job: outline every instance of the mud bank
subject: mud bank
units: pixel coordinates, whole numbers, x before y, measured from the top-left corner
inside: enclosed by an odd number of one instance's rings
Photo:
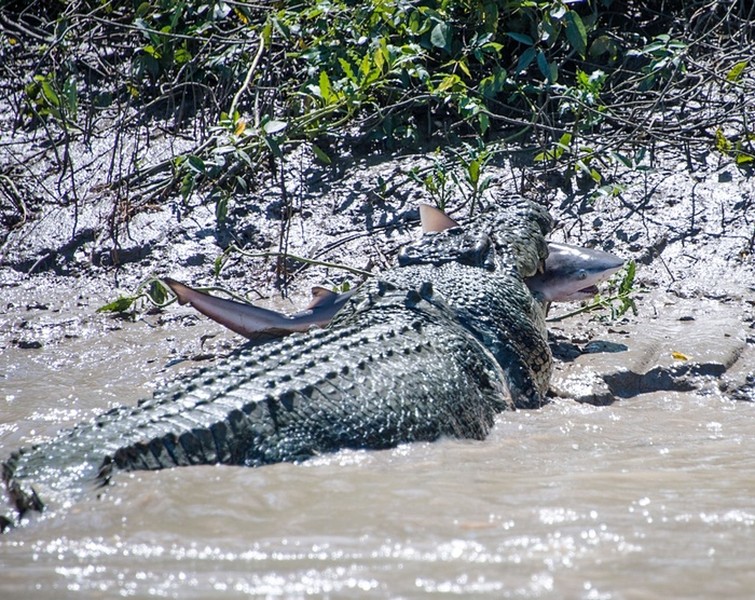
[[[754,191],[751,179],[733,167],[702,161],[692,170],[668,157],[646,173],[616,173],[624,193],[594,200],[567,192],[536,177],[530,167],[496,164],[488,202],[500,191],[517,190],[549,204],[559,223],[552,239],[603,248],[637,262],[636,313],[611,321],[586,314],[550,324],[551,342],[557,361],[550,404],[539,410],[501,414],[484,443],[454,440],[404,446],[388,452],[341,452],[298,465],[279,465],[258,469],[203,467],[123,474],[101,495],[93,494],[75,506],[55,507],[0,540],[3,597],[76,598],[121,594],[191,598],[234,597],[352,597],[356,591],[387,599],[450,591],[472,597],[708,597],[719,593],[746,599],[755,584],[748,564],[755,522],[750,503],[755,489],[748,451],[755,418],[755,286],[752,257]],[[107,228],[114,201],[105,196],[62,208],[51,200],[5,238],[0,276],[0,455],[48,438],[115,405],[133,404],[182,372],[210,364],[242,341],[189,309],[174,305],[124,318],[94,312],[151,275],[167,275],[198,285],[213,284],[213,263],[231,240],[255,251],[279,251],[379,271],[392,263],[395,250],[418,234],[417,202],[433,200],[406,174],[428,157],[371,157],[335,171],[306,165],[287,174],[285,195],[279,180],[231,205],[227,222],[218,228],[213,207],[198,196],[136,213],[115,243]],[[343,271],[285,261],[286,279],[273,258],[230,257],[217,281],[279,311],[305,305],[312,284],[359,284],[359,278]],[[452,213],[462,220],[468,208],[456,197]],[[383,181],[391,182],[391,196],[379,196]],[[552,318],[573,307],[558,307]]]

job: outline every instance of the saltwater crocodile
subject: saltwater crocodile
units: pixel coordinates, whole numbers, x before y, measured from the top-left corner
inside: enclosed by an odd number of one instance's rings
[[[180,379],[133,407],[117,407],[45,443],[13,453],[2,465],[2,478],[15,513],[3,519],[3,528],[15,523],[29,511],[41,511],[49,498],[70,498],[109,481],[117,470],[154,469],[185,465],[220,463],[254,466],[283,461],[295,461],[342,448],[388,448],[401,443],[449,436],[484,439],[497,413],[506,409],[539,407],[544,401],[553,361],[546,340],[543,309],[523,281],[540,271],[548,251],[544,237],[553,223],[545,208],[517,197],[505,207],[486,211],[463,227],[428,234],[402,250],[398,266],[361,286],[325,329],[308,331],[259,347],[244,346],[221,362]]]

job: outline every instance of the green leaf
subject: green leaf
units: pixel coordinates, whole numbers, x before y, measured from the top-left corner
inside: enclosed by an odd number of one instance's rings
[[[479,93],[486,98],[492,98],[503,89],[506,81],[507,75],[506,70],[500,70],[481,80],[478,89]]]
[[[517,64],[516,71],[518,74],[526,70],[534,59],[536,54],[536,49],[534,46],[526,49],[522,54]]]
[[[551,68],[546,57],[544,52],[542,50],[537,53],[537,63],[540,70],[544,77],[551,83],[553,82],[551,79]]]
[[[183,199],[186,200],[194,189],[194,176],[188,172],[182,179],[179,191]]]
[[[274,137],[269,135],[264,135],[263,139],[266,144],[275,158],[282,158],[283,154],[279,144]]]
[[[438,22],[431,32],[431,43],[436,47],[446,49],[450,46],[451,36],[451,28],[446,22]]]
[[[459,76],[455,74],[447,74],[443,79],[437,88],[438,92],[446,91],[452,88],[457,84],[461,82],[461,80]]]
[[[326,72],[322,71],[319,76],[319,89],[321,98],[327,103],[329,104],[332,97],[332,93],[330,81],[328,76]]]
[[[631,169],[634,165],[632,159],[621,153],[617,152],[610,152],[609,155],[620,162],[626,167]]]
[[[735,83],[739,81],[749,61],[745,60],[737,63],[730,69],[726,76],[726,80],[730,82]]]
[[[630,260],[626,268],[626,272],[620,284],[619,289],[619,295],[624,296],[628,295],[633,289],[636,270],[636,264],[634,260]]]
[[[484,136],[490,126],[490,121],[489,117],[487,113],[481,111],[477,115],[478,123],[480,127],[480,133]]]
[[[138,7],[135,13],[135,17],[142,18],[148,14],[151,10],[151,4],[148,2],[142,2]]]
[[[329,165],[333,162],[332,161],[328,154],[317,145],[312,143],[312,149],[313,153],[318,160],[324,164]]]
[[[235,148],[235,156],[243,162],[248,166],[253,168],[252,160],[248,153],[241,148]]]
[[[461,60],[457,61],[457,63],[460,69],[466,74],[468,78],[472,79],[472,75],[466,63],[466,60]]]
[[[614,61],[618,58],[618,45],[614,40],[606,35],[601,35],[592,41],[589,52],[591,57],[597,57],[607,53],[609,60]]]
[[[731,143],[726,137],[721,128],[719,126],[715,133],[715,146],[717,150],[723,154],[727,154],[731,151],[732,147]]]
[[[264,132],[270,135],[277,133],[283,130],[287,127],[288,123],[285,121],[271,119],[265,123],[262,127]]]
[[[482,45],[482,50],[488,51],[492,51],[495,55],[499,56],[501,51],[504,47],[503,44],[496,42],[489,42]]]
[[[215,210],[216,222],[221,225],[225,220],[227,216],[228,206],[228,197],[225,195],[221,195],[218,199],[216,205]]]
[[[51,85],[47,80],[42,80],[41,83],[43,94],[44,96],[52,106],[59,107],[60,105],[60,101],[59,97]]]
[[[351,64],[343,58],[338,59],[342,69],[349,80],[354,83],[359,83],[355,75]]]
[[[383,71],[384,66],[388,65],[390,68],[391,57],[391,53],[388,48],[388,44],[386,38],[382,37],[379,41],[378,46],[376,50],[376,64],[377,62],[377,54],[379,53],[381,57],[380,62],[380,71]]]
[[[271,39],[273,24],[271,19],[267,19],[263,28],[260,35],[265,46],[269,48],[271,44]]]
[[[585,58],[587,46],[587,36],[585,27],[580,16],[575,11],[569,10],[565,17],[566,23],[566,35],[570,44],[579,54],[583,58]]]
[[[154,58],[159,59],[161,56],[159,52],[152,44],[147,44],[149,45],[144,46],[143,51],[150,56]]]
[[[98,308],[96,312],[101,313],[105,312],[118,313],[122,313],[127,311],[138,297],[139,296],[121,296],[115,300]]]
[[[187,158],[187,162],[190,168],[197,173],[204,174],[206,170],[206,166],[203,160],[199,157],[195,155],[189,155]]]
[[[186,47],[181,47],[176,50],[174,55],[174,59],[177,64],[184,64],[190,62],[192,58],[192,54],[191,54]]]
[[[148,289],[147,294],[154,304],[161,305],[165,303],[167,296],[167,292],[165,288],[161,282],[157,280],[153,280],[150,284]]]
[[[359,71],[363,79],[365,79],[372,69],[373,65],[373,61],[370,54],[365,54],[360,62]]]
[[[376,68],[372,71],[377,71],[378,73],[382,73],[385,62],[385,54],[381,45],[379,45],[375,50],[373,57],[373,63]]]
[[[548,78],[550,83],[556,83],[558,80],[558,76],[559,72],[558,69],[558,65],[555,61],[549,62],[549,74]]]
[[[532,38],[528,35],[522,33],[514,32],[506,32],[505,36],[506,35],[515,40],[519,42],[529,46],[533,46],[534,42]]]
[[[64,83],[63,91],[65,95],[66,105],[69,115],[75,118],[78,106],[78,94],[75,79],[70,78]]]

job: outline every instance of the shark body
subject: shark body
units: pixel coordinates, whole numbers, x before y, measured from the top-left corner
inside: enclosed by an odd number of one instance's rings
[[[201,292],[170,278],[162,278],[176,296],[180,304],[189,304],[199,312],[242,336],[260,342],[307,330],[312,327],[325,327],[354,293],[350,292],[338,294],[321,287],[312,288],[312,300],[305,310],[289,315],[253,305],[217,297]],[[534,297],[547,307],[552,302],[565,302],[582,300],[592,297],[597,291],[597,285],[605,281],[624,265],[624,260],[607,252],[556,242],[548,242],[548,254],[542,272],[526,279],[526,283]],[[423,233],[438,232],[461,226],[456,221],[435,207],[422,204],[419,209]]]

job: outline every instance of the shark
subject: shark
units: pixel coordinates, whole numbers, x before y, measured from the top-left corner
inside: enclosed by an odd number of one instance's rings
[[[261,342],[308,330],[313,327],[325,327],[355,292],[337,293],[320,286],[312,287],[312,297],[308,306],[303,310],[290,315],[251,304],[214,296],[195,289],[169,277],[162,277],[163,281],[175,296],[179,304],[192,306],[197,311],[234,332],[254,341]],[[525,281],[534,298],[542,303],[546,310],[552,302],[571,302],[591,298],[597,293],[597,285],[605,281],[624,266],[625,260],[605,251],[552,241],[548,245],[548,255],[541,271]],[[421,204],[419,208],[422,233],[439,232],[461,226],[458,222],[437,208],[426,204]]]
[[[251,340],[261,342],[285,336],[291,333],[305,331],[312,327],[325,327],[354,292],[336,293],[320,286],[312,287],[312,298],[306,309],[290,315],[254,305],[210,295],[170,278],[160,279],[171,289],[180,305],[188,304],[202,314],[231,330]]]

